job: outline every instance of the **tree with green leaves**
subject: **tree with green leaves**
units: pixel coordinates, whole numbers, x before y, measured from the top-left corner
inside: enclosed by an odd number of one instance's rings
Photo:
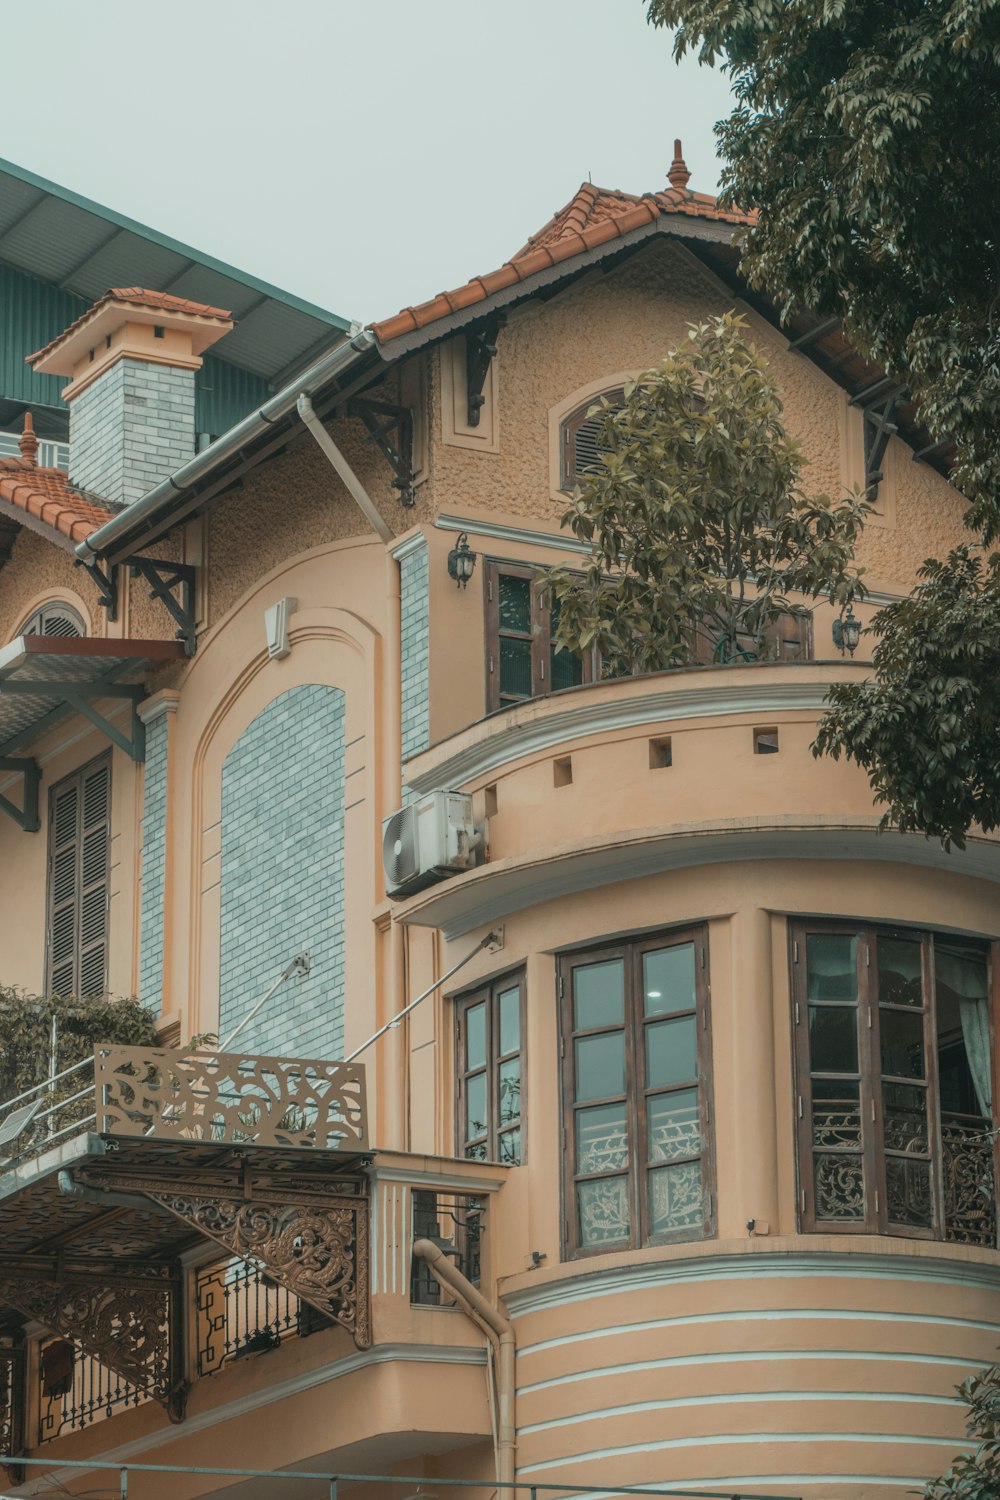
[[[925,1500],[996,1500],[1000,1493],[1000,1367],[994,1366],[967,1380],[957,1387],[958,1395],[968,1404],[967,1431],[969,1437],[978,1440],[976,1448],[957,1459],[945,1475],[927,1485],[924,1491]]]
[[[562,522],[593,550],[591,562],[583,575],[556,567],[545,575],[556,610],[559,645],[581,652],[596,646],[608,672],[650,671],[694,662],[706,637],[713,659],[723,662],[768,656],[775,626],[782,615],[807,612],[802,600],[825,597],[842,606],[864,593],[859,570],[854,565],[854,547],[872,505],[858,494],[834,501],[802,491],[804,456],[783,426],[780,396],[764,361],[746,339],[742,319],[731,314],[691,329],[688,338],[656,368],[627,385],[623,407],[600,403],[599,463],[573,498]]]
[[[956,446],[952,481],[968,499],[967,524],[986,548],[1000,540],[1000,150],[1000,10],[989,0],[692,0],[647,0],[651,23],[676,28],[674,53],[695,52],[705,64],[720,63],[731,74],[736,108],[716,129],[724,162],[722,200],[759,211],[742,245],[742,272],[785,312],[794,307],[841,318],[854,345],[909,390],[933,439]],[[874,684],[839,688],[817,744],[864,766],[892,824],[959,842],[971,826],[996,827],[997,765],[992,743],[1000,736],[1000,680],[990,667],[988,638],[996,588],[993,575],[962,548],[943,562],[928,562],[912,604],[887,611],[878,624]],[[957,706],[975,702],[965,736]]]

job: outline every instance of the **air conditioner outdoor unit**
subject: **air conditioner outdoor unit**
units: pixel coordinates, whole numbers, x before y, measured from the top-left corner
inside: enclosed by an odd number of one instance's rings
[[[452,874],[473,867],[479,837],[473,821],[471,795],[439,790],[430,793],[393,813],[383,821],[382,853],[387,895],[396,898],[404,898]]]

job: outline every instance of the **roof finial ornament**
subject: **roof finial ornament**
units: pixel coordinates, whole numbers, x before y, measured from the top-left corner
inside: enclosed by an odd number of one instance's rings
[[[668,172],[668,179],[672,187],[682,190],[686,188],[691,176],[682,153],[682,144],[679,138],[674,140],[674,157]]]
[[[37,463],[37,452],[39,443],[33,427],[33,418],[31,412],[27,411],[24,415],[23,429],[18,445],[23,460],[31,467],[35,467]]]

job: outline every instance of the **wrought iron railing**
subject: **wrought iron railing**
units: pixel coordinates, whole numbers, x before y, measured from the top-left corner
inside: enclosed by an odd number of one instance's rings
[[[196,1299],[198,1336],[197,1374],[205,1376],[236,1360],[271,1350],[290,1338],[307,1336],[320,1328],[333,1326],[332,1322],[269,1278],[258,1268],[246,1262],[227,1259],[199,1269],[196,1280]]]
[[[420,1189],[413,1192],[413,1240],[428,1238],[439,1242],[468,1280],[475,1285],[479,1284],[481,1239],[484,1226],[485,1204],[481,1196],[456,1193],[450,1190]],[[440,1306],[442,1301],[442,1289],[425,1261],[417,1257],[412,1257],[410,1302],[417,1305]]]
[[[59,1339],[41,1340],[38,1349],[38,1444],[44,1444],[72,1431],[79,1431],[120,1411],[142,1405],[155,1395],[153,1379],[145,1387],[128,1382],[122,1376],[66,1341]]]
[[[90,1130],[109,1135],[306,1149],[364,1152],[368,1147],[364,1067],[359,1064],[107,1045],[96,1046],[93,1058],[87,1058],[0,1105],[0,1173],[36,1157],[75,1134]]]

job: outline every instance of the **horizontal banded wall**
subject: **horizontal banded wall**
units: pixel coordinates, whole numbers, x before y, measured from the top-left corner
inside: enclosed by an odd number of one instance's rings
[[[655,1261],[550,1282],[506,1297],[517,1336],[518,1478],[544,1483],[675,1486],[735,1491],[755,1487],[828,1500],[885,1500],[919,1488],[968,1446],[955,1385],[995,1359],[1000,1337],[1000,1267],[933,1258],[836,1252],[738,1255]]]

